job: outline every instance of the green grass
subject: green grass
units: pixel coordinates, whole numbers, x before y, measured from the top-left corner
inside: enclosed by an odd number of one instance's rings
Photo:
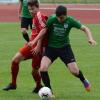
[[[52,86],[56,97],[54,100],[100,100],[100,91],[99,86],[100,88],[99,82],[100,84],[100,77],[99,79],[100,73],[100,46],[99,44],[100,40],[100,36],[99,32],[100,28],[100,25],[88,25],[88,26],[91,30],[93,33],[94,38],[97,40],[98,44],[98,45],[93,47],[88,44],[87,41],[87,40],[84,34],[78,30],[74,29],[71,32],[70,36],[72,47],[76,57],[79,68],[83,71],[85,75],[90,81],[92,85],[92,91],[89,93],[86,92],[83,86],[79,80],[71,75],[64,65],[59,59],[55,61],[49,70],[50,75],[51,79]],[[10,81],[10,63],[12,58],[19,48],[23,46],[24,42],[25,42],[19,30],[20,30],[19,25],[18,23],[1,23],[0,26],[0,100],[40,100],[38,96],[31,93],[32,90],[34,86],[35,85],[31,75],[31,60],[27,61],[21,63],[20,67],[20,71],[18,76],[17,87],[18,87],[17,90],[7,92],[2,90],[3,87],[7,85]]]

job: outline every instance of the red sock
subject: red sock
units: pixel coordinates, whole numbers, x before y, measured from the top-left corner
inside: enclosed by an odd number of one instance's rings
[[[16,85],[16,81],[19,70],[19,63],[17,63],[13,61],[12,64],[11,68],[12,80],[12,84],[15,85]]]
[[[36,83],[36,87],[40,87],[41,85],[41,77],[38,71],[32,71],[32,75]]]

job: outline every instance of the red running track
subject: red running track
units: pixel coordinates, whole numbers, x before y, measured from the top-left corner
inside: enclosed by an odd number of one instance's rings
[[[68,5],[64,5],[68,8],[68,15],[73,16],[77,19],[81,21],[82,23],[89,24],[100,24],[100,5],[98,4],[94,4],[96,5],[92,4],[85,4],[87,5],[83,4],[76,4],[78,5],[72,4],[66,4]],[[14,5],[13,3],[13,5],[9,4],[10,5],[5,4],[7,5],[0,5],[0,22],[17,22],[19,21],[18,14],[18,7],[19,7],[18,5]],[[48,4],[41,4],[40,9],[41,7],[41,12],[42,12],[49,16],[49,15],[53,14],[55,9],[58,5]]]

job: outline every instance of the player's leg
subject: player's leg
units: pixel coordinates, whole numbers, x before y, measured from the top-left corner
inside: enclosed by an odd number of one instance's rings
[[[4,90],[9,90],[16,89],[16,83],[17,77],[19,70],[19,65],[22,60],[31,58],[31,54],[30,49],[26,44],[23,48],[22,47],[18,53],[15,53],[17,54],[13,57],[11,65],[11,74],[12,78],[10,84],[3,89]]]
[[[68,63],[67,65],[70,72],[75,76],[80,79],[87,91],[90,91],[91,86],[89,82],[84,76],[81,70],[80,71],[76,63],[77,62],[70,62],[72,63]]]
[[[68,46],[64,47],[62,51],[59,53],[60,55],[61,60],[67,65],[65,66],[68,66],[69,71],[75,76],[81,80],[81,81],[84,85],[87,91],[90,91],[90,84],[89,83],[85,78],[82,72],[78,67],[76,63],[74,55],[72,50],[69,44]]]
[[[89,82],[84,76],[82,72],[78,67],[76,63],[77,62],[70,62],[72,63],[68,63],[67,65],[70,72],[75,76],[80,79],[84,86],[87,91],[90,91],[91,86]]]
[[[34,81],[35,79],[36,86],[33,90],[32,92],[34,93],[38,93],[38,92],[42,86],[41,81],[41,77],[39,71],[40,64],[41,60],[41,55],[37,55],[39,56],[34,56],[32,60],[32,74]]]
[[[51,63],[52,63],[50,59],[48,57],[44,56],[43,57],[41,61],[40,72],[42,80],[45,86],[50,88],[51,90],[50,79],[48,73],[48,69]]]
[[[19,69],[19,65],[21,61],[25,59],[25,57],[19,52],[13,57],[12,61],[11,68],[12,73],[11,71],[12,77],[12,82],[10,82],[14,85],[16,85],[16,81]]]
[[[41,61],[40,71],[42,80],[45,86],[51,88],[49,75],[48,74],[48,69],[49,67],[52,63],[57,57],[56,53],[53,48],[49,47],[46,47],[44,55]]]
[[[51,98],[55,98],[55,96],[52,89],[50,79],[48,72],[48,69],[51,64],[52,64],[52,60],[46,56],[43,56],[42,60],[41,61],[40,72],[42,80],[45,86],[51,89],[52,93],[52,94]]]
[[[13,90],[17,88],[16,82],[18,73],[19,71],[19,64],[23,59],[24,61],[24,59],[23,55],[19,52],[17,53],[16,54],[13,58],[11,64],[11,78],[12,76],[11,80],[10,84],[9,84],[4,88],[2,89],[8,91],[9,90]]]
[[[28,18],[26,18],[22,17],[21,20],[21,31],[24,38],[28,43],[29,41],[28,31],[27,33],[29,25],[31,26],[32,19],[30,23],[30,19]]]

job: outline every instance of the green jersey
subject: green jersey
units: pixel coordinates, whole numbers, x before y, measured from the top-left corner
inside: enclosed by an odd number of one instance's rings
[[[59,22],[56,16],[57,15],[52,15],[52,17],[51,15],[47,21],[46,26],[49,30],[48,42],[48,46],[58,48],[60,48],[69,44],[70,44],[69,35],[69,31],[70,33],[71,28],[76,27],[74,28],[80,29],[82,25],[81,24],[80,22],[76,20],[72,17],[70,16],[66,16],[66,20],[62,23]]]
[[[20,0],[22,4],[22,17],[28,18],[32,18],[32,17],[28,9],[27,0]]]

